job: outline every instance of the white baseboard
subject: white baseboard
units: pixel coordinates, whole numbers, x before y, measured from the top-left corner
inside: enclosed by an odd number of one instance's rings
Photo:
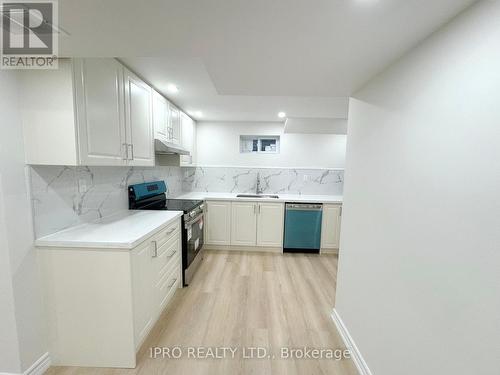
[[[353,361],[360,375],[372,375],[372,374],[355,343],[338,313],[334,308],[331,316],[344,343],[346,347],[350,350]]]
[[[49,353],[48,352],[44,354],[24,372],[19,374],[20,373],[10,373],[0,372],[0,375],[43,375],[49,368],[51,364]]]
[[[24,375],[43,375],[49,368],[51,364],[49,353],[47,352],[38,359],[29,369],[24,372]]]

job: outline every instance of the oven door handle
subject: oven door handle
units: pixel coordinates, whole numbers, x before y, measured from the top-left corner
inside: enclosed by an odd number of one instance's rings
[[[185,226],[188,227],[199,221],[203,218],[204,214],[202,212],[201,214],[197,216],[193,219],[185,223]]]

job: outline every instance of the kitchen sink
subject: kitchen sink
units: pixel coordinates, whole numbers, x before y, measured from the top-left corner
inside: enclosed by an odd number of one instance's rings
[[[239,194],[238,193],[237,198],[266,198],[279,199],[279,196],[277,195],[265,194]]]

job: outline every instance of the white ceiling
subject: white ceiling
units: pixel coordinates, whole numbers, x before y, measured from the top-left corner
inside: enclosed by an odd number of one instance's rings
[[[117,56],[161,91],[168,82],[176,83],[181,91],[174,96],[164,93],[185,110],[199,110],[203,112],[202,120],[237,121],[277,121],[276,112],[285,111],[289,117],[342,118],[347,117],[347,97],[368,80],[476,0],[205,0],[201,1],[187,0],[170,1],[160,0],[135,1],[127,0],[60,0],[60,24],[69,35],[60,34],[60,50],[62,56]]]

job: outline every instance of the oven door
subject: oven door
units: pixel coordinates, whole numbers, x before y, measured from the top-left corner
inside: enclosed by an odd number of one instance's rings
[[[186,222],[185,223],[185,228],[187,248],[187,256],[186,261],[185,268],[188,268],[201,250],[203,246],[204,238],[203,232],[204,220],[204,215],[202,211],[198,216]]]

